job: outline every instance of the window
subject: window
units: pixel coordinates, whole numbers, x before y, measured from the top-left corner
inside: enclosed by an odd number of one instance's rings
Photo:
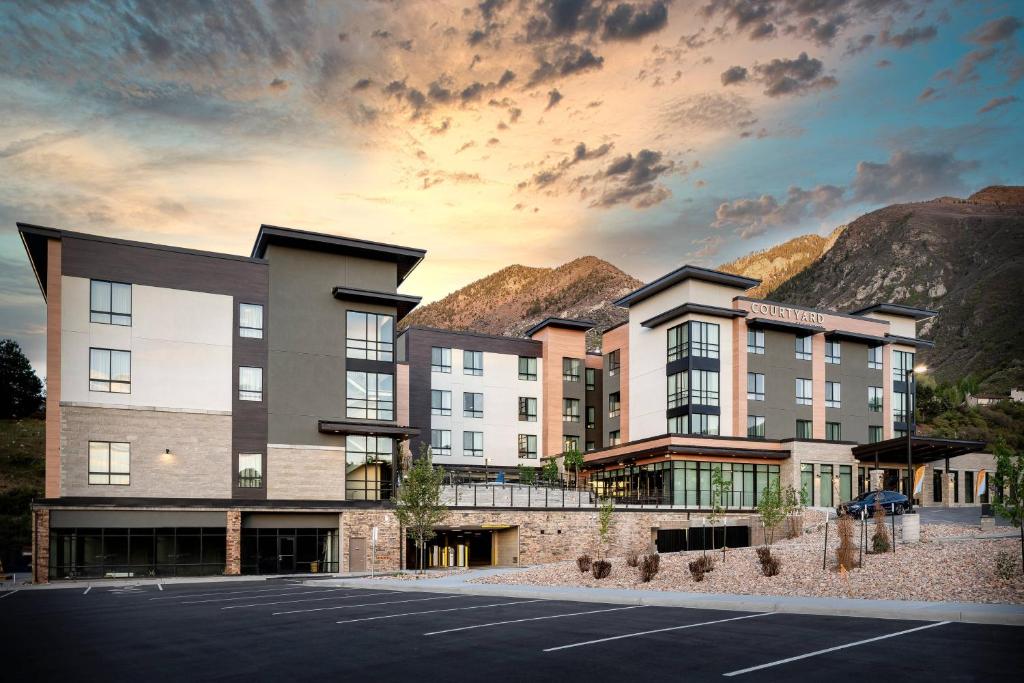
[[[974,471],[964,471],[964,483],[965,503],[971,504],[975,502],[974,499],[975,495],[974,476]]]
[[[795,339],[795,357],[799,360],[812,360],[812,337],[808,335],[806,336],[797,336]]]
[[[354,371],[347,371],[347,397],[346,416],[350,418],[358,418],[380,420],[393,420],[394,405],[393,376],[389,374]]]
[[[686,416],[678,416],[667,419],[667,433],[672,434],[684,434],[688,432],[688,422]]]
[[[748,415],[747,434],[748,438],[765,438],[765,416],[758,416]]]
[[[882,387],[868,386],[868,406],[870,412],[882,412],[883,406],[883,391]]]
[[[833,468],[832,464],[819,464],[819,505],[823,507],[832,507],[833,503],[833,498],[832,494],[833,490],[832,480]]]
[[[613,446],[621,444],[621,430],[614,430],[609,433],[609,446]]]
[[[262,454],[244,453],[238,454],[238,488],[261,488],[263,484],[262,477]]]
[[[596,446],[595,442],[591,441],[586,441],[585,444],[586,451],[589,452],[591,451],[596,450]]]
[[[621,413],[621,392],[614,392],[609,395],[608,399],[609,407],[609,418],[619,417]]]
[[[585,387],[586,391],[592,391],[596,389],[596,368],[585,368]]]
[[[596,406],[586,406],[586,429],[592,429],[596,428]]]
[[[563,422],[580,422],[580,399],[563,398]]]
[[[877,443],[883,440],[883,426],[869,426],[868,429],[869,430],[868,441],[870,443]]]
[[[563,435],[563,452],[579,452],[579,437],[572,435]]]
[[[895,350],[893,352],[893,368],[892,370],[894,382],[905,382],[907,379],[907,372],[914,367],[914,361],[915,353]]]
[[[346,318],[346,358],[364,359],[388,362],[393,361],[394,341],[394,317],[390,315],[348,311]]]
[[[434,455],[447,456],[451,455],[451,430],[443,430],[431,429],[431,450]]]
[[[837,422],[826,422],[826,431],[825,438],[829,441],[841,441],[841,424]]]
[[[690,417],[690,435],[719,435],[719,415],[697,414],[692,414]]]
[[[239,400],[246,401],[262,401],[263,395],[263,369],[258,367],[244,367],[239,367]]]
[[[518,455],[519,459],[537,459],[537,446],[538,438],[536,435],[522,434],[518,434]]]
[[[132,288],[131,284],[118,283],[96,280],[92,280],[90,284],[90,322],[126,326],[132,326]]]
[[[567,358],[563,358],[563,380],[569,382],[579,382],[580,380],[581,361],[579,359]]]
[[[248,338],[263,339],[263,306],[258,304],[253,304],[239,303],[239,337]]]
[[[907,394],[903,392],[893,392],[892,399],[892,404],[893,418],[894,422],[907,422],[907,408],[906,404],[907,400]]]
[[[754,373],[748,372],[747,377],[747,396],[748,400],[752,400],[765,401],[765,375],[760,373]]]
[[[479,351],[464,351],[463,354],[464,375],[483,376],[483,353]]]
[[[802,503],[806,506],[814,506],[814,477],[813,464],[808,463],[804,463],[800,465],[801,477],[801,491]]]
[[[530,397],[519,397],[518,402],[518,420],[528,422],[537,422],[537,399]]]
[[[848,465],[839,465],[840,491],[840,500],[836,503],[851,500],[853,496],[852,491],[852,466]]]
[[[719,373],[716,371],[700,370],[692,370],[691,397],[691,402],[700,405],[711,406],[715,406],[719,405]]]
[[[463,431],[463,455],[473,457],[483,457],[483,432]]]
[[[801,405],[812,405],[812,381],[809,379],[797,378],[795,383],[796,389],[796,404]]]
[[[520,380],[533,381],[537,381],[537,358],[520,356],[518,359],[518,371]]]
[[[672,374],[667,377],[667,407],[670,409],[688,404],[689,400],[688,383],[688,372],[683,372]]]
[[[451,391],[445,390],[431,390],[431,415],[447,416],[451,416]]]
[[[451,348],[432,347],[431,352],[431,368],[432,372],[447,373],[451,373]]]
[[[883,347],[878,346],[868,348],[868,369],[883,369]]]
[[[669,362],[690,356],[694,357],[719,358],[719,325],[715,324],[696,321],[690,321],[671,328],[667,331],[667,356]]]
[[[825,363],[830,364],[841,364],[841,346],[839,341],[826,340],[825,347]]]
[[[484,395],[480,393],[464,392],[463,396],[464,398],[464,417],[477,418],[483,418],[483,411]]]
[[[131,352],[105,349],[90,348],[89,390],[99,392],[122,393],[131,393]]]
[[[762,355],[765,353],[765,335],[764,330],[748,329],[747,334],[747,352],[750,353]]]
[[[825,404],[827,408],[841,408],[841,385],[839,382],[827,381],[825,383]]]
[[[345,483],[345,495],[347,500],[375,500],[390,499],[392,490],[394,441],[389,437],[382,437],[355,435],[347,435],[345,445],[346,470]]]
[[[796,420],[796,439],[812,439],[812,420]]]
[[[608,372],[609,376],[614,376],[618,374],[620,370],[621,364],[620,350],[615,350],[608,353]]]
[[[106,442],[96,442],[90,441],[88,445],[89,449],[88,474],[88,484],[93,485],[129,485],[130,467],[130,443]]]

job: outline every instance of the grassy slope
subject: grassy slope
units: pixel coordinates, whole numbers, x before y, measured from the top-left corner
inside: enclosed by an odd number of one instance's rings
[[[42,498],[44,485],[44,452],[45,436],[44,421],[37,419],[0,420],[0,556],[7,571],[15,569],[13,563],[23,547],[31,544],[31,525],[30,504],[33,498]]]

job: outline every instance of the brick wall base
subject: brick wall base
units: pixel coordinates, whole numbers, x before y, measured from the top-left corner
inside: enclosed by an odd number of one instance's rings
[[[241,513],[239,509],[229,509],[226,514],[226,555],[224,575],[241,575],[241,554],[240,550],[241,538]]]
[[[50,511],[46,509],[35,509],[33,513],[33,565],[32,570],[33,582],[38,584],[49,583],[50,527]]]

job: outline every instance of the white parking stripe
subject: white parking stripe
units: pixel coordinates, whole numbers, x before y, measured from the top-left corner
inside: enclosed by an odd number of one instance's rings
[[[91,590],[92,586],[88,586],[83,593],[83,595],[87,595]]]
[[[304,586],[285,585],[272,588],[252,589],[233,591],[221,591],[197,594],[183,594],[155,597],[149,599],[152,600],[167,600],[197,597],[204,597],[222,595],[229,595],[247,593],[259,593],[277,591],[287,588],[300,588]]]
[[[627,610],[645,607],[642,605],[631,606],[572,613],[553,615],[496,622],[475,625],[455,628],[425,633],[425,636],[436,635],[488,627],[516,623],[560,618],[593,614],[606,612]]]
[[[0,595],[0,599],[2,599],[10,596],[18,592],[21,589],[17,589],[12,591],[4,593],[3,595]]]
[[[622,639],[691,628],[726,622],[766,616],[773,613],[768,612],[699,623],[689,624],[620,635],[593,640],[569,644],[545,649],[544,652],[550,652],[606,642]]]
[[[280,593],[270,595],[260,596],[256,598],[247,595],[228,598],[215,598],[191,601],[183,601],[175,604],[201,604],[206,603],[230,601],[248,599],[257,599],[277,597],[289,597],[297,593]],[[311,591],[299,594],[303,595],[309,595],[325,593],[330,593],[348,590],[352,590],[345,588],[332,589],[315,591]]]
[[[163,592],[163,588],[162,584],[158,583],[157,586],[159,591]]]
[[[272,616],[311,612],[326,611],[359,607],[395,604],[445,599],[451,599],[465,597],[460,595],[445,596],[394,601],[337,606],[286,611],[272,613]]]
[[[254,603],[243,605],[226,606],[221,608],[223,610],[243,608],[269,606],[274,605],[327,600],[337,600],[354,599],[364,597],[393,594],[398,591],[384,591],[386,592],[369,593],[341,596],[330,596],[326,597],[279,601],[259,603]]]
[[[853,642],[800,655],[740,670],[724,673],[724,677],[731,677],[780,665],[836,651],[895,637],[906,634],[932,628],[950,623],[949,621],[942,621],[893,633]]]
[[[452,608],[386,615],[341,621],[335,622],[338,624],[344,624],[375,620],[387,619],[410,616],[447,612],[478,609],[482,608],[506,606],[535,603],[544,601],[543,600],[531,600],[514,602],[498,603],[486,605],[481,605],[459,608]]]

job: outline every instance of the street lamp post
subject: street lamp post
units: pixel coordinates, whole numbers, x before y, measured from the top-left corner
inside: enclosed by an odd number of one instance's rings
[[[905,369],[906,395],[905,408],[906,412],[905,417],[907,429],[906,434],[906,455],[908,471],[908,512],[914,512],[914,477],[912,461],[912,436],[916,428],[915,410],[916,406],[916,384],[911,394],[911,389],[915,373],[922,373],[926,371],[926,366],[920,366],[916,368],[912,367]]]

